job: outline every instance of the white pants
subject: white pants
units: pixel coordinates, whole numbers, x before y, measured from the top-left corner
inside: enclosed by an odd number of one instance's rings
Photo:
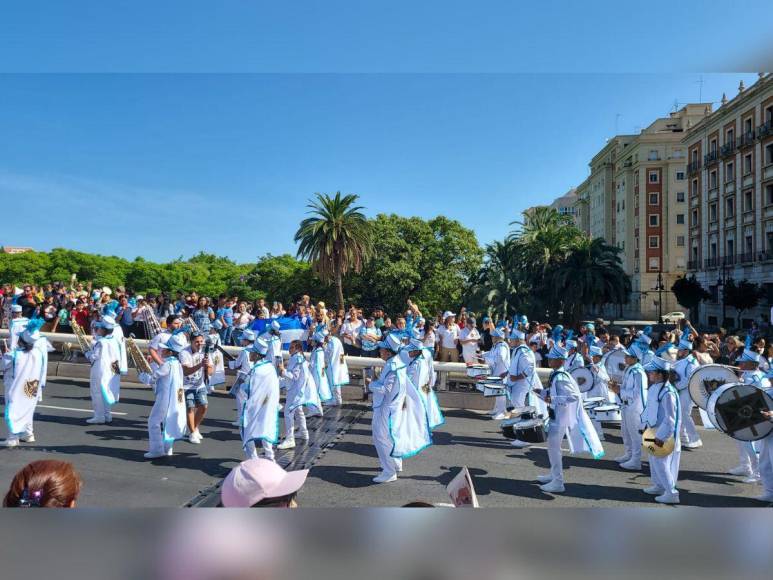
[[[686,443],[694,443],[700,440],[700,436],[697,432],[695,424],[692,415],[692,410],[695,405],[690,396],[688,388],[686,388],[679,392],[680,405],[682,413],[681,439]]]
[[[389,413],[387,409],[374,409],[372,421],[372,434],[374,443],[383,474],[389,477],[395,474],[401,467],[401,460],[393,458],[390,454],[393,447],[393,443],[389,431]]]
[[[507,402],[507,398],[504,396],[498,396],[494,398],[494,407],[491,413],[494,416],[506,413]]]
[[[330,406],[338,406],[342,405],[342,401],[341,386],[335,386],[330,388],[332,396],[332,400],[327,403]]]
[[[163,435],[163,422],[165,418],[165,407],[157,400],[153,406],[150,414],[148,418],[149,450],[150,453],[162,453],[171,448],[171,445],[165,445]]]
[[[548,455],[550,466],[550,471],[553,482],[564,483],[563,475],[562,456],[561,446],[567,431],[565,426],[556,422],[550,422],[549,429],[547,435],[547,443]]]
[[[90,383],[90,392],[93,410],[93,417],[101,419],[106,418],[109,414],[109,409],[106,405],[104,399],[101,388],[97,380],[91,378]]]
[[[743,466],[750,472],[754,474],[759,473],[760,468],[759,461],[753,442],[740,441],[736,440],[736,443],[739,454],[739,466]]]
[[[653,484],[660,488],[664,489],[666,493],[678,493],[676,487],[679,471],[681,452],[681,444],[677,438],[674,451],[667,456],[663,457],[650,456],[649,461],[651,477]]]
[[[243,391],[241,387],[240,387],[235,394],[237,422],[241,420],[241,415],[243,406],[245,402],[246,398]]]
[[[524,380],[507,387],[509,392],[510,404],[515,407],[521,407],[526,406],[527,397],[530,389],[528,383]]]
[[[642,440],[639,431],[641,427],[641,409],[635,405],[623,405],[621,409],[622,413],[622,418],[621,431],[626,455],[630,455],[630,461],[637,463],[641,462],[641,447]]]
[[[262,438],[261,445],[266,460],[274,461],[275,456],[272,443]],[[245,455],[246,459],[255,459],[259,458],[256,447],[255,441],[254,440],[247,443],[245,447]]]
[[[306,421],[305,414],[302,406],[297,407],[290,412],[286,404],[284,410],[285,428],[285,439],[294,440],[294,435],[295,419],[298,419],[299,434],[301,439],[305,439],[308,440],[309,436]]]
[[[773,433],[765,438],[758,442],[760,451],[759,458],[759,471],[763,488],[766,495],[773,495]]]

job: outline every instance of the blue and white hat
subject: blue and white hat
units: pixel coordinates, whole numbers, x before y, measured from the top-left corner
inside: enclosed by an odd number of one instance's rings
[[[651,332],[651,327],[647,326],[642,330],[641,334],[637,335],[636,342],[649,347],[653,339],[649,336]]]
[[[378,347],[395,352],[398,352],[402,345],[402,343],[399,336],[395,335],[394,333],[390,333],[381,341],[377,345]]]
[[[265,339],[261,338],[257,338],[254,343],[246,347],[247,352],[256,352],[262,355],[266,355],[268,351],[268,343]]]
[[[568,351],[556,343],[552,348],[547,355],[547,358],[552,359],[566,359],[568,356]]]
[[[631,343],[627,348],[622,349],[625,355],[641,360],[643,356],[643,353],[639,346],[635,343]]]
[[[281,327],[279,322],[275,319],[273,320],[272,320],[270,324],[270,328],[273,330],[279,331]]]
[[[600,347],[596,346],[593,346],[589,347],[589,352],[591,356],[603,356],[603,349]]]
[[[187,341],[185,337],[184,333],[179,333],[171,336],[165,343],[160,343],[160,348],[165,349],[178,353],[184,350],[187,346]]]
[[[424,347],[421,341],[415,338],[410,340],[407,347],[406,348],[408,352],[413,352],[422,350]]]
[[[577,343],[574,339],[569,339],[565,341],[565,345],[567,349],[577,349]]]
[[[312,336],[312,340],[318,343],[322,343],[329,334],[328,328],[321,327],[316,330]]]
[[[737,362],[748,362],[755,363],[759,364],[761,360],[761,354],[754,351],[746,347],[740,357],[738,357]]]
[[[106,304],[102,309],[102,313],[108,315],[114,315],[117,310],[119,306],[119,302],[116,300],[112,300]]]
[[[518,315],[516,319],[516,322],[521,325],[526,326],[528,325],[528,319],[526,315]]]
[[[510,335],[510,339],[515,340],[524,340],[525,338],[525,333],[517,328],[515,328],[511,331]]]
[[[44,323],[44,319],[40,318],[34,318],[27,323],[24,331],[20,335],[21,340],[30,345],[34,344],[41,337],[39,330]]]
[[[254,342],[257,338],[253,330],[247,329],[242,332],[239,338],[239,340],[243,341]]]
[[[19,313],[23,311],[23,309],[20,305],[16,304],[13,304],[11,307],[11,312],[15,313]]]
[[[501,328],[496,328],[490,332],[491,337],[494,338],[504,338],[505,334]]]
[[[114,317],[107,315],[101,317],[101,321],[97,322],[95,326],[106,329],[110,330],[114,329],[118,325]]]
[[[672,366],[670,362],[658,356],[654,356],[642,367],[646,371],[662,371],[666,372],[670,371]]]
[[[682,350],[693,351],[693,344],[691,340],[691,336],[688,334],[684,334],[681,338],[678,344],[678,350]]]

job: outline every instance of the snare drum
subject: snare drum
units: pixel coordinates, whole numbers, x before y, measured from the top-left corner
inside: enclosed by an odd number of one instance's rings
[[[490,369],[488,365],[473,364],[467,367],[467,376],[471,378],[475,378],[486,377],[490,375]]]
[[[529,443],[542,443],[547,441],[547,421],[541,418],[537,418],[518,422],[513,425],[514,438]]]
[[[505,385],[500,382],[481,381],[477,386],[478,390],[482,391],[484,397],[489,397],[506,396],[506,389]]]
[[[605,422],[620,423],[622,419],[621,409],[619,405],[607,404],[609,405],[599,405],[589,410],[589,414],[592,419],[599,422]]]
[[[586,410],[590,410],[598,406],[608,403],[608,399],[604,397],[587,397],[583,402],[583,406]]]

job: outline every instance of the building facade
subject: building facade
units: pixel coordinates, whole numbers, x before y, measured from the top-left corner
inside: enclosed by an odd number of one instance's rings
[[[723,288],[729,278],[737,282],[745,280],[762,285],[766,296],[757,308],[742,312],[741,326],[748,327],[753,320],[767,319],[773,299],[773,74],[761,74],[759,80],[749,88],[740,85],[738,95],[731,100],[723,99],[720,107],[700,122],[692,126],[683,139],[688,154],[689,206],[689,241],[688,270],[712,296],[700,306],[700,324],[736,328],[739,313],[725,304]]]

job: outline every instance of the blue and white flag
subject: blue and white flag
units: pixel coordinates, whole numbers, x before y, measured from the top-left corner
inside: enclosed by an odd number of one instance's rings
[[[280,337],[283,350],[288,350],[290,343],[295,340],[301,340],[304,333],[304,329],[300,318],[296,316],[284,317],[273,319],[258,319],[254,320],[250,327],[253,330],[259,335],[265,333],[273,320],[276,320],[280,325]]]

